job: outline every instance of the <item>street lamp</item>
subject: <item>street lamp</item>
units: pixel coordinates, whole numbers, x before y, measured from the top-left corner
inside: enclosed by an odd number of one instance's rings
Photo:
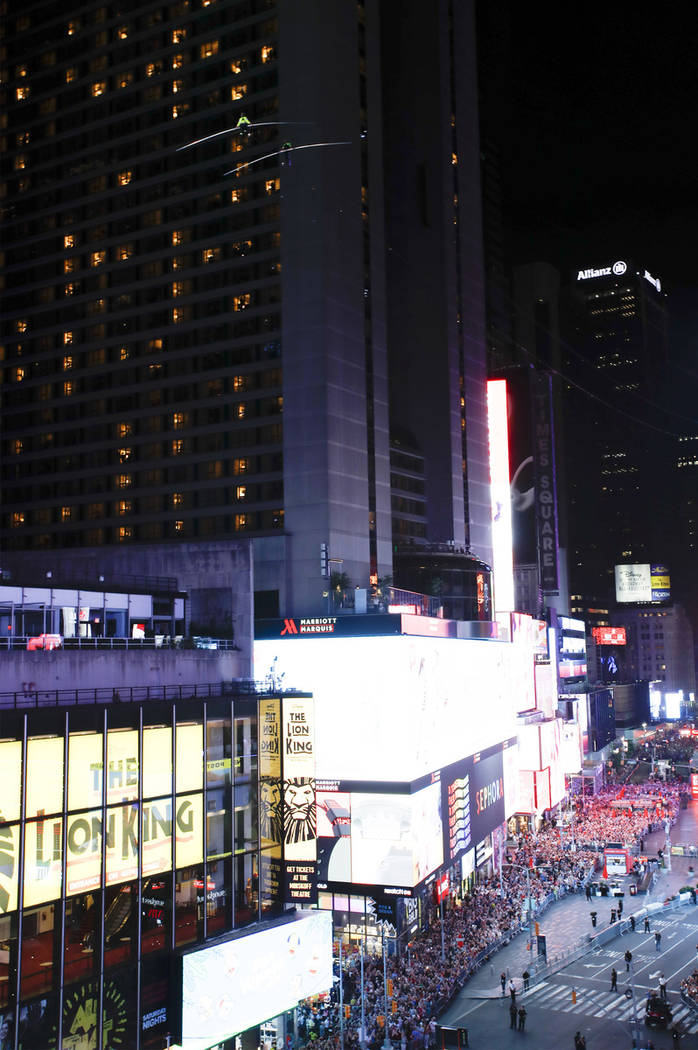
[[[388,1026],[388,1001],[387,978],[387,966],[386,943],[386,923],[384,922],[381,927],[382,937],[383,959],[384,981],[384,1035],[383,1050],[392,1050],[392,1045],[389,1037]]]

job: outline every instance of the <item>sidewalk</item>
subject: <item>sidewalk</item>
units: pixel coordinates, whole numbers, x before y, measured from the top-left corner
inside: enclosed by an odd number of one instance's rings
[[[547,959],[552,962],[556,954],[562,954],[587,935],[599,932],[610,925],[610,909],[618,903],[614,898],[593,897],[589,902],[583,892],[565,897],[551,905],[538,921],[540,933],[546,937]],[[501,996],[500,974],[504,972],[513,979],[518,993],[522,988],[522,973],[526,968],[533,975],[537,955],[535,942],[532,953],[527,949],[528,934],[527,930],[516,937],[470,978],[448,1012],[460,1001],[472,998],[497,998]],[[649,903],[663,900],[677,892],[681,886],[697,884],[696,872],[688,872],[689,865],[698,866],[698,859],[691,860],[685,857],[672,857],[672,871],[662,869],[651,893],[630,897],[628,886],[632,880],[629,876],[623,880],[625,889],[623,919],[642,909]],[[698,843],[698,801],[690,801],[687,810],[682,810],[670,835],[674,841]],[[665,834],[663,829],[646,837],[644,853],[650,855],[664,847]],[[590,917],[592,911],[598,912],[597,927],[593,929]]]

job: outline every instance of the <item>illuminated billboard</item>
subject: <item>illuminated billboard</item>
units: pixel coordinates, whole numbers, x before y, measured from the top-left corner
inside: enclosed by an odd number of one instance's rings
[[[181,1009],[181,1031],[176,1035],[183,1050],[205,1050],[296,1006],[300,1000],[328,991],[333,985],[332,949],[332,916],[328,911],[299,912],[300,918],[186,954],[182,958]]]
[[[533,692],[533,660],[529,661],[524,679],[512,645],[492,640],[447,639],[396,635],[387,637],[347,638],[328,636],[298,639],[255,640],[255,676],[261,679],[272,664],[287,684],[313,693],[315,704],[316,774],[321,779],[410,782],[461,759],[465,750],[474,754],[516,735],[517,699],[523,689]]]
[[[512,519],[508,442],[507,403],[507,384],[505,380],[487,380],[490,475],[490,486],[494,587],[494,603],[496,611],[512,611],[514,607],[513,550]]]
[[[667,566],[660,564],[623,564],[614,566],[615,578],[616,602],[621,603],[665,602],[670,599],[670,578]]]
[[[597,645],[626,645],[626,627],[620,627],[600,626],[602,627],[592,627],[592,635]]]

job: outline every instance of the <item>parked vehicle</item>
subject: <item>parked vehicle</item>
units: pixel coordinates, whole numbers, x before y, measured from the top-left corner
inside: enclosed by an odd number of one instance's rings
[[[665,1028],[672,1022],[672,1012],[668,1002],[657,995],[650,995],[647,1000],[645,1015],[645,1025]]]
[[[38,636],[28,638],[26,647],[28,651],[43,650],[53,650],[62,647],[63,639],[60,634],[53,634],[45,633]]]

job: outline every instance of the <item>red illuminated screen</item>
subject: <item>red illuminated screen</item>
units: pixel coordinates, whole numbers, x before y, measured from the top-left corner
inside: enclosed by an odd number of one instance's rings
[[[592,635],[597,645],[626,645],[626,629],[623,627],[616,627],[603,626],[592,628]]]

